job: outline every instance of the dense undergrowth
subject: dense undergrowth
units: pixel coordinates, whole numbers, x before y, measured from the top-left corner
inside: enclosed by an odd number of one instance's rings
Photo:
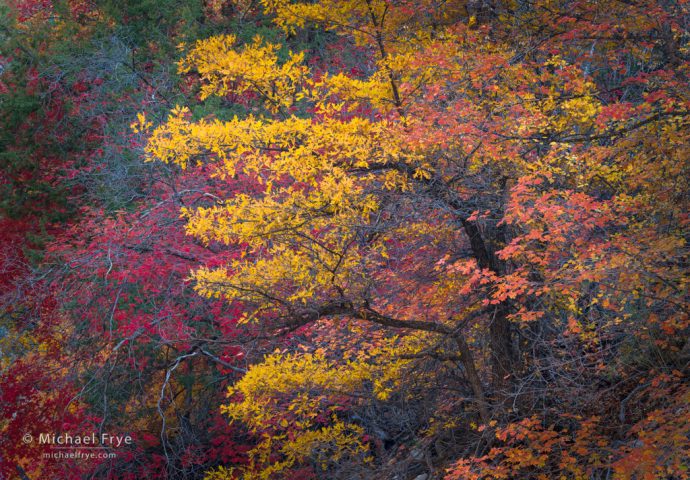
[[[690,353],[688,307],[688,165],[690,138],[690,7],[686,1],[488,0],[152,1],[18,0],[3,2],[0,29],[0,478],[341,479],[690,479]],[[59,459],[40,435],[98,436],[101,458]],[[103,433],[133,437],[119,446],[100,440]]]

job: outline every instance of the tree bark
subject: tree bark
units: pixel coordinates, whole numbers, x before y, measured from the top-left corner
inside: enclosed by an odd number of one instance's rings
[[[512,372],[513,354],[511,327],[508,317],[511,308],[506,301],[496,306],[493,312],[489,330],[489,334],[491,350],[492,376],[492,383],[493,389],[497,393],[504,389]],[[473,254],[480,268],[488,269],[498,275],[504,274],[504,268],[492,249],[488,247],[476,222],[463,219],[462,224],[469,239]],[[505,233],[499,228],[496,232],[497,243],[505,242]]]
[[[458,345],[461,357],[461,361],[474,395],[477,400],[477,404],[480,416],[483,423],[489,423],[491,418],[482,383],[477,371],[471,352],[464,338],[460,334],[453,337]]]

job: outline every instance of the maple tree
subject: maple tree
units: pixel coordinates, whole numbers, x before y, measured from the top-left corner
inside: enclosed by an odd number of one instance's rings
[[[393,342],[378,369],[404,396],[404,376],[414,374],[407,357],[456,362],[470,387],[479,420],[486,425],[508,417],[504,404],[521,402],[520,389],[529,384],[543,358],[530,358],[520,351],[556,340],[525,341],[536,327],[580,336],[583,343],[599,349],[603,337],[653,317],[623,312],[645,292],[652,297],[647,304],[684,332],[687,326],[684,268],[686,218],[681,211],[687,185],[671,181],[688,170],[681,158],[687,132],[687,104],[678,19],[687,13],[684,5],[637,9],[617,28],[626,43],[647,35],[649,45],[619,48],[614,37],[596,40],[623,12],[584,2],[557,6],[548,1],[527,7],[496,3],[487,13],[437,4],[373,1],[327,2],[262,2],[263,8],[288,35],[311,24],[351,37],[354,44],[368,47],[364,78],[306,67],[301,54],[276,55],[281,47],[258,38],[241,47],[231,35],[197,42],[180,64],[181,72],[197,71],[202,83],[201,98],[253,92],[260,113],[228,120],[189,120],[190,111],[179,107],[152,135],[146,151],[152,158],[186,168],[194,162],[214,165],[218,178],[260,186],[200,208],[183,209],[188,233],[202,240],[241,246],[244,257],[220,268],[200,268],[194,273],[198,293],[243,306],[246,322],[259,322],[280,331],[297,329],[321,320],[343,318],[387,327],[384,343]],[[353,360],[339,354],[283,353],[253,367],[239,383],[240,404],[229,403],[226,412],[260,430],[281,460],[267,453],[243,475],[268,478],[319,453],[325,444],[350,445],[359,426],[334,418],[330,424],[275,419],[273,402],[284,395],[296,395],[287,411],[327,412],[333,396],[360,392],[360,376],[372,381],[368,395],[381,398],[368,349],[357,350]],[[620,91],[643,76],[651,91]],[[535,431],[535,441],[548,443],[548,430]],[[659,231],[659,211],[673,218]],[[481,373],[488,362],[492,367],[488,386]],[[477,350],[485,338],[489,352]],[[358,363],[369,364],[363,376]],[[586,55],[584,42],[594,42]],[[284,369],[297,377],[288,381]]]

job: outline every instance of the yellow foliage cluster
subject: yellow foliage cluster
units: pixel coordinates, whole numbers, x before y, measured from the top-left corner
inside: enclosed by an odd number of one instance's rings
[[[269,479],[309,457],[325,470],[331,462],[347,459],[363,462],[369,461],[368,447],[362,442],[364,431],[359,425],[338,416],[340,399],[348,397],[354,400],[370,395],[384,401],[400,382],[409,360],[393,360],[395,338],[381,346],[371,349],[366,359],[360,358],[339,363],[329,360],[323,351],[294,354],[275,353],[266,357],[262,363],[252,366],[239,382],[227,391],[232,401],[220,409],[233,420],[240,421],[263,440],[250,452],[251,464],[241,470],[244,479]],[[221,470],[212,474],[208,478],[227,478],[230,472]],[[269,458],[279,452],[280,459]]]
[[[269,109],[276,112],[280,107],[289,107],[298,91],[302,79],[308,72],[308,68],[302,64],[304,55],[290,52],[286,62],[279,64],[278,57],[279,45],[264,42],[260,37],[255,37],[252,43],[243,47],[238,52],[235,47],[236,37],[232,35],[221,35],[198,41],[189,53],[179,64],[179,73],[187,73],[192,70],[198,72],[204,82],[201,91],[201,100],[213,95],[223,96],[231,91],[241,94],[248,91],[253,91],[260,95]]]
[[[366,171],[370,167],[402,162],[414,166],[416,155],[403,156],[400,145],[395,139],[395,127],[386,122],[373,122],[359,117],[346,121],[330,118],[318,123],[292,116],[282,120],[270,120],[251,117],[224,122],[216,120],[188,121],[189,110],[176,107],[167,123],[154,130],[147,148],[148,155],[158,160],[175,163],[183,168],[205,156],[218,158],[218,174],[225,177],[240,175],[252,178],[263,187],[264,196],[239,194],[211,207],[182,210],[187,220],[187,233],[206,241],[247,244],[256,255],[250,260],[235,262],[231,282],[224,270],[212,271],[201,269],[196,274],[198,291],[207,296],[220,296],[242,300],[266,300],[265,293],[286,287],[284,280],[288,280],[294,291],[288,301],[304,301],[317,292],[335,284],[342,288],[360,283],[352,280],[352,275],[358,275],[356,267],[361,260],[352,244],[352,227],[366,222],[379,207],[375,196],[365,193],[365,185],[378,181],[378,174]],[[397,188],[401,183],[388,178],[381,188]],[[351,170],[361,170],[361,175],[350,175]]]

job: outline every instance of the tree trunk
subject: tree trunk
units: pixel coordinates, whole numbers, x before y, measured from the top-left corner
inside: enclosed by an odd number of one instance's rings
[[[454,338],[459,347],[461,363],[462,363],[468,380],[472,389],[473,393],[476,398],[480,416],[483,423],[488,423],[491,418],[482,383],[477,371],[471,352],[464,338],[460,335],[456,335]]]
[[[509,303],[504,302],[496,306],[493,312],[489,329],[492,371],[492,386],[496,393],[504,390],[512,371],[513,350],[511,328],[508,318],[510,307]],[[473,254],[480,268],[488,269],[501,276],[504,272],[503,266],[492,249],[488,247],[476,222],[462,220],[462,224],[469,239]],[[496,243],[499,244],[505,241],[505,233],[500,227],[496,232]]]

